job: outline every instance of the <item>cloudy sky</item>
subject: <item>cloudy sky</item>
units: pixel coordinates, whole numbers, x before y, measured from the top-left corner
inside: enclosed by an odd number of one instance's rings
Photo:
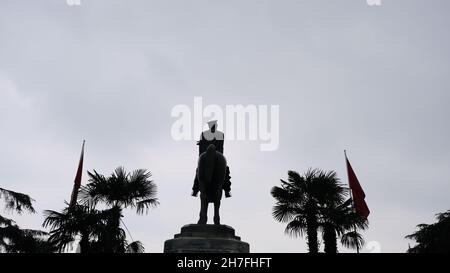
[[[251,244],[251,252],[306,252],[306,242],[302,239],[289,238],[283,234],[284,226],[272,219],[271,210],[274,203],[269,190],[292,169],[301,172],[313,167],[336,171],[343,182],[347,181],[343,151],[347,148],[349,157],[366,193],[370,210],[370,229],[364,233],[368,245],[384,252],[405,252],[410,242],[403,237],[414,231],[416,224],[433,221],[435,214],[449,209],[450,182],[447,174],[450,164],[450,127],[448,122],[450,97],[450,35],[449,0],[382,0],[382,7],[369,7],[365,0],[213,0],[81,0],[81,6],[68,6],[65,0],[0,0],[0,186],[29,194],[35,199],[36,215],[11,216],[23,227],[41,228],[44,209],[61,210],[70,196],[82,141],[86,139],[85,168],[107,174],[123,164],[127,169],[148,168],[158,186],[160,206],[144,216],[135,216],[133,211],[127,211],[125,221],[135,240],[142,240],[148,252],[162,252],[164,241],[180,231],[181,225],[196,222],[200,201],[190,196],[198,151],[194,141],[174,141],[171,135],[171,127],[175,120],[170,114],[173,107],[183,103],[193,108],[194,96],[202,97],[204,104],[231,105],[280,105],[280,146],[275,152],[261,152],[259,141],[230,141],[225,143],[225,151],[231,171],[233,197],[222,202],[222,222],[234,227],[238,235]]]

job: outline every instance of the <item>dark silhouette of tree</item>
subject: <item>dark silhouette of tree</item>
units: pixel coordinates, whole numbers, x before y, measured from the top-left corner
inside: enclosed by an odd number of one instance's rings
[[[1,188],[0,189],[0,198],[4,200],[6,210],[14,211],[19,214],[21,214],[24,210],[29,212],[31,213],[35,213],[35,211],[32,205],[33,199],[29,196],[25,194],[12,191]]]
[[[287,223],[285,233],[292,236],[302,236],[306,231],[306,236],[308,244],[309,253],[318,253],[318,209],[317,194],[319,193],[316,182],[314,183],[318,170],[314,169],[310,169],[303,175],[293,171],[288,171],[288,181],[281,180],[281,187],[276,186],[272,188],[271,195],[277,200],[273,210],[273,216],[277,221]]]
[[[342,207],[341,205],[344,199],[346,192],[345,188],[340,182],[335,172],[331,171],[327,172],[318,170],[312,180],[314,184],[315,194],[315,201],[317,202],[319,222],[319,226],[322,230],[325,253],[337,253],[337,236],[340,232],[340,227],[338,222],[342,216],[339,211]]]
[[[135,208],[137,213],[140,214],[147,213],[150,207],[154,207],[158,205],[158,202],[156,196],[156,186],[151,179],[150,181],[151,173],[143,169],[136,170],[132,173],[128,173],[123,167],[118,167],[110,177],[106,177],[94,171],[93,173],[88,172],[89,177],[89,182],[86,186],[82,187],[80,193],[82,202],[95,207],[100,202],[110,207],[125,208]]]
[[[341,237],[341,242],[344,247],[356,249],[361,249],[364,244],[364,241],[361,234],[357,230],[368,228],[368,221],[356,213],[353,208],[351,199],[348,199],[342,203],[342,200],[336,200],[333,202],[328,201],[327,205],[321,207],[321,224],[325,253],[338,253],[337,242],[338,237]]]
[[[13,220],[0,215],[0,251],[3,250],[10,253],[46,253],[55,251],[55,247],[46,240],[47,233],[39,230],[25,229],[21,229]],[[25,194],[12,191],[0,188],[0,197],[5,203],[6,210],[13,211],[21,215],[25,211],[32,213],[35,213],[32,203],[34,200]]]
[[[3,229],[3,233],[7,236],[4,237],[8,238],[9,243],[2,245],[6,252],[11,253],[51,253],[57,251],[56,247],[46,239],[48,233],[38,230],[25,229],[21,229],[16,225],[11,225]]]
[[[128,244],[125,231],[121,226],[124,208],[135,208],[138,214],[147,213],[150,207],[154,207],[158,205],[156,197],[156,185],[150,179],[151,175],[148,171],[141,169],[128,174],[123,167],[119,167],[108,178],[94,171],[89,173],[89,183],[81,188],[79,198],[80,204],[72,207],[68,207],[61,212],[47,211],[44,226],[50,226],[51,230],[49,240],[57,244],[59,251],[63,251],[79,237],[81,252],[137,253],[145,251],[141,242],[137,241]],[[101,204],[107,206],[107,209],[99,210],[95,207]]]
[[[361,249],[365,242],[361,234],[355,230],[344,233],[341,237],[341,244],[345,247],[353,249]]]
[[[143,244],[139,241],[135,241],[127,245],[126,249],[126,253],[143,253],[145,250]]]
[[[410,235],[406,236],[407,239],[415,240],[417,244],[413,247],[407,250],[408,253],[450,253],[450,209],[446,212],[435,215],[438,221],[432,224],[420,224],[417,226],[418,230]]]
[[[83,252],[94,252],[94,248],[93,246],[94,242],[101,232],[104,219],[102,211],[96,210],[87,206],[81,205],[76,205],[72,207],[66,207],[62,212],[58,212],[50,210],[44,211],[46,218],[43,224],[44,227],[50,227],[51,230],[49,240],[50,241],[54,242],[60,252],[64,251],[69,246],[76,240],[79,235],[80,239],[80,247]]]
[[[132,208],[136,209],[137,214],[147,213],[150,207],[155,207],[159,204],[156,197],[157,187],[151,179],[150,181],[151,173],[143,169],[139,169],[129,174],[123,167],[118,167],[108,178],[94,171],[93,173],[88,172],[89,177],[89,183],[81,189],[81,199],[86,205],[95,207],[97,204],[102,203],[110,208],[106,216],[106,224],[98,240],[102,252],[131,252],[143,250],[142,244],[138,241],[127,246],[125,231],[120,226],[124,208]]]
[[[362,218],[353,211],[351,199],[347,199],[348,189],[341,184],[339,179],[334,171],[324,171],[317,169],[310,169],[302,175],[292,171],[288,171],[288,181],[281,180],[281,186],[272,187],[271,195],[276,199],[276,203],[273,209],[273,216],[277,221],[287,223],[285,233],[292,236],[302,236],[306,233],[309,253],[316,253],[319,251],[318,232],[321,229],[324,245],[324,249],[326,253],[337,253],[337,239],[341,236],[341,243],[346,247],[361,247],[364,242],[360,234],[355,230],[367,228],[367,220]]]

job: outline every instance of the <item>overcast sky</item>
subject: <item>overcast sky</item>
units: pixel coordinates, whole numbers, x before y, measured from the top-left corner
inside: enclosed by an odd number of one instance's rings
[[[164,241],[179,232],[182,225],[196,222],[200,201],[190,196],[198,152],[195,141],[174,141],[170,133],[172,124],[171,109],[178,104],[193,106],[194,96],[202,96],[205,104],[280,105],[280,146],[275,152],[261,152],[258,141],[225,141],[225,152],[231,171],[233,197],[222,202],[222,222],[235,228],[237,234],[250,244],[252,252],[306,252],[307,248],[304,239],[289,238],[283,234],[284,226],[272,219],[271,210],[274,203],[269,190],[292,170],[303,172],[312,167],[336,171],[343,182],[347,182],[343,150],[347,149],[350,160],[367,196],[366,200],[371,210],[369,230],[364,233],[366,241],[377,241],[383,252],[405,252],[410,242],[403,237],[413,232],[418,223],[434,221],[434,214],[449,209],[450,126],[448,120],[450,113],[450,33],[449,0],[382,0],[382,7],[369,7],[365,0],[225,0],[81,0],[81,6],[68,6],[65,0],[0,0],[0,187],[26,193],[35,198],[36,215],[10,216],[25,228],[41,228],[44,209],[62,210],[71,193],[82,141],[86,139],[85,170],[95,169],[107,175],[123,164],[128,170],[147,168],[152,172],[161,205],[144,216],[136,216],[133,211],[127,211],[125,221],[135,240],[142,240],[148,252],[162,252]]]

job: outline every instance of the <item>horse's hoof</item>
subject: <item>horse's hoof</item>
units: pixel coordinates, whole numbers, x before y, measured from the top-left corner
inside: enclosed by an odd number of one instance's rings
[[[205,225],[207,223],[207,219],[199,219],[198,223],[197,224],[201,225]]]
[[[216,225],[220,225],[220,219],[215,218],[214,221],[215,226]]]

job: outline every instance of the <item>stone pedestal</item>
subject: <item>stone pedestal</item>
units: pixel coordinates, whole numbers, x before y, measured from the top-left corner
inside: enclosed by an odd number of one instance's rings
[[[180,233],[175,235],[173,239],[165,241],[164,248],[164,253],[249,253],[249,244],[245,242],[241,241],[240,237],[236,236],[233,228],[226,225],[206,225],[190,224],[182,227]]]

